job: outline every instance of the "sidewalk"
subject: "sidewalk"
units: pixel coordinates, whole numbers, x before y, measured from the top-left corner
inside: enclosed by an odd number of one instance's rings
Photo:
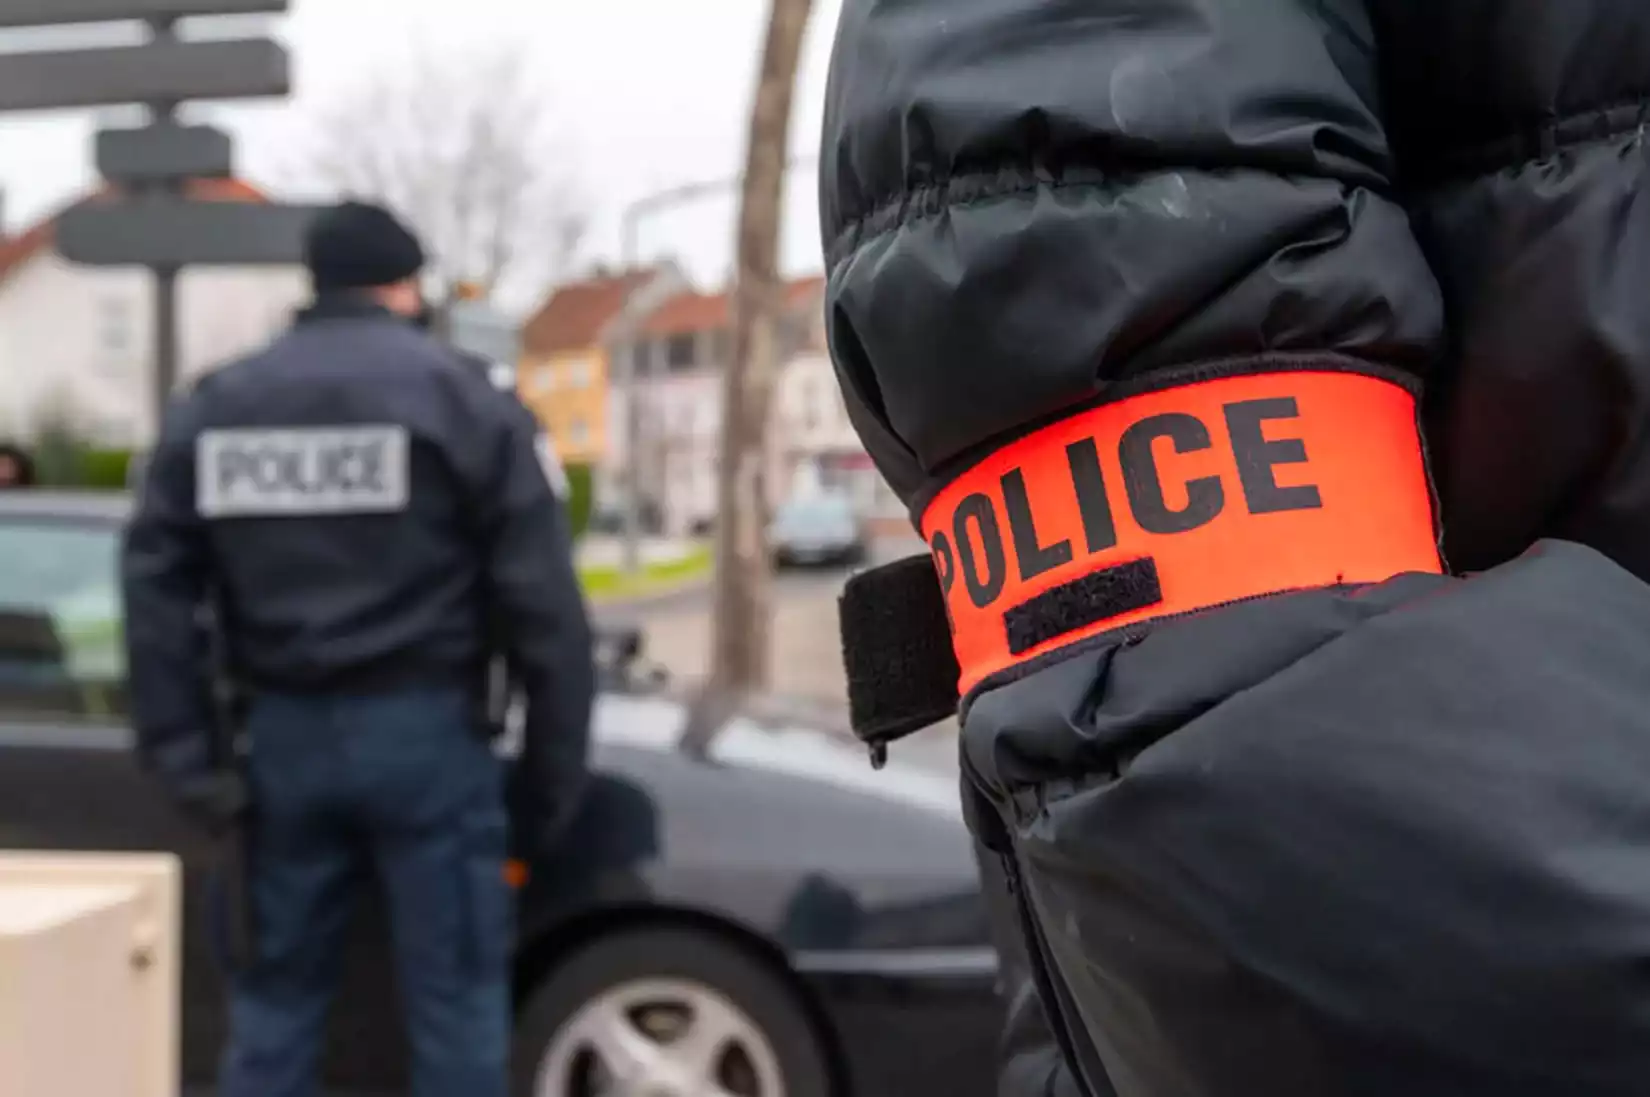
[[[582,568],[601,567],[617,567],[623,562],[624,546],[622,539],[613,535],[587,533],[580,539],[576,553],[578,566]],[[699,547],[697,542],[682,538],[648,537],[640,541],[640,557],[644,566],[665,563],[680,559]]]
[[[772,688],[777,693],[845,706],[846,688],[836,617],[837,591],[823,586],[801,592],[789,592],[776,600],[772,632]],[[691,606],[647,615],[643,621],[645,649],[649,657],[667,668],[673,679],[685,684],[701,682],[709,670],[711,625],[707,606]]]

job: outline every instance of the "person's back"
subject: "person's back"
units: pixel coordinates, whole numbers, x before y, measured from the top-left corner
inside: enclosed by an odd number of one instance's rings
[[[512,845],[527,858],[544,853],[577,809],[583,786],[594,678],[592,645],[563,510],[538,426],[518,401],[504,398],[470,363],[415,327],[422,248],[386,210],[347,203],[317,219],[307,245],[317,300],[271,348],[203,378],[171,409],[149,460],[123,559],[131,707],[140,759],[208,831],[246,843],[250,908],[221,912],[255,931],[234,954],[229,1033],[220,1082],[225,1097],[298,1097],[313,1092],[328,1009],[358,892],[375,881],[385,892],[417,1097],[504,1097],[508,1083],[512,922],[505,861]],[[526,702],[522,747],[511,789],[493,744],[496,665],[503,660]],[[223,704],[213,673],[233,681],[238,705]],[[226,739],[245,739],[244,767]]]
[[[821,173],[832,349],[854,424],[932,546],[934,558],[862,576],[843,604],[858,729],[881,743],[961,704],[965,790],[985,859],[1014,1004],[1002,1092],[1177,1097],[1639,1097],[1650,1074],[1650,998],[1642,936],[1650,917],[1650,523],[1650,310],[1642,305],[1650,247],[1643,119],[1650,113],[1650,7],[1628,0],[1156,1],[846,0],[832,72]]]
[[[210,536],[225,584],[224,599],[234,622],[238,667],[252,679],[308,688],[369,681],[468,680],[488,653],[478,648],[477,608],[486,596],[484,562],[475,551],[485,517],[481,491],[495,456],[476,446],[485,425],[497,419],[496,393],[462,361],[411,326],[381,310],[344,305],[313,312],[264,352],[203,379],[199,392],[212,409],[197,425],[222,451],[223,482],[204,482],[203,514],[240,520],[213,522]],[[352,510],[347,526],[318,527],[289,521],[265,502],[265,491],[278,493],[309,513]],[[303,422],[328,424],[302,459],[283,443],[282,433]],[[258,509],[237,516],[243,498]]]

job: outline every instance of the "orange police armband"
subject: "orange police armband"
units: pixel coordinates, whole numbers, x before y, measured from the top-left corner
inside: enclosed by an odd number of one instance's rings
[[[952,629],[963,695],[989,676],[1085,637],[1144,622],[1280,592],[1383,581],[1399,573],[1442,571],[1414,394],[1398,383],[1368,374],[1327,370],[1288,370],[1197,381],[1092,407],[1016,440],[973,466],[937,493],[922,513],[920,527],[933,555]]]

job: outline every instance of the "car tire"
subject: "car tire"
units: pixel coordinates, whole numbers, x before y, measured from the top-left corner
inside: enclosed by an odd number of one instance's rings
[[[749,1022],[766,1046],[753,1055],[729,1051],[740,1058],[725,1065],[734,1070],[746,1064],[744,1077],[754,1083],[762,1070],[747,1068],[761,1059],[780,1081],[784,1097],[832,1097],[828,1052],[796,991],[760,960],[713,934],[687,929],[669,928],[619,932],[596,939],[554,965],[517,1013],[512,1070],[512,1097],[585,1097],[575,1088],[562,1088],[560,1065],[578,1035],[570,1031],[586,1015],[636,988],[660,987],[705,992],[720,1010],[732,1006],[732,1013]]]

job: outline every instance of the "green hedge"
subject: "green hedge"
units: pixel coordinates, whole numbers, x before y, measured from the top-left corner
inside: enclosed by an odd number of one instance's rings
[[[127,486],[128,469],[133,458],[132,450],[88,447],[80,452],[80,470],[82,487],[96,489],[121,490]]]
[[[564,469],[568,481],[569,497],[567,501],[567,508],[573,537],[575,541],[585,533],[590,523],[594,509],[593,473],[591,467],[584,464],[569,464]]]
[[[128,469],[133,457],[131,449],[97,446],[60,431],[48,430],[31,443],[23,444],[19,447],[30,455],[34,463],[38,486],[46,488],[95,490],[123,490],[127,485]]]

